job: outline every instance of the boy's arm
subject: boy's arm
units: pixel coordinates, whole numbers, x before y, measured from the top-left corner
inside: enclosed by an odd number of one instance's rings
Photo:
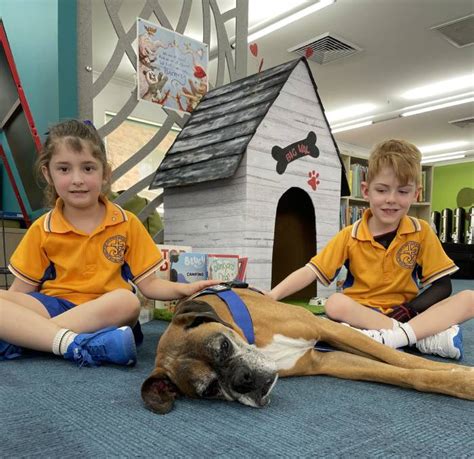
[[[316,274],[308,266],[304,266],[289,275],[269,292],[266,295],[270,297],[275,300],[279,300],[288,296],[302,289],[317,279]]]
[[[173,282],[161,279],[152,274],[141,280],[137,285],[143,295],[149,298],[160,300],[173,300],[183,298],[191,295],[210,286],[220,283],[220,280],[206,280],[189,283],[190,284]]]
[[[407,307],[419,314],[440,301],[450,296],[452,289],[451,280],[449,276],[444,276],[433,283],[412,300],[406,304]]]

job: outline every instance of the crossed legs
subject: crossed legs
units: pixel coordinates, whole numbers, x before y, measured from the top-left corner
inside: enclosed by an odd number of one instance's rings
[[[434,335],[446,329],[455,324],[459,324],[474,317],[474,290],[466,290],[447,298],[437,303],[415,317],[411,319],[408,323],[412,328],[418,340]],[[363,329],[392,329],[393,325],[392,319],[376,311],[361,305],[345,295],[340,293],[335,293],[329,298],[325,306],[326,314],[332,319],[338,321],[347,323],[355,327]]]
[[[134,325],[138,319],[140,306],[138,298],[130,291],[123,289],[119,289],[103,295],[96,299],[75,307],[51,319],[46,309],[37,299],[23,293],[0,290],[0,339],[9,343],[35,350],[51,352],[54,338],[61,329],[68,329],[78,333],[93,332],[109,326]]]

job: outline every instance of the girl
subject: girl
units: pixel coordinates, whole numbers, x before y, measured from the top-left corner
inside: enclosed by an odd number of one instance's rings
[[[58,124],[51,129],[38,159],[37,170],[46,182],[45,195],[52,209],[33,223],[10,259],[9,269],[16,277],[8,291],[0,291],[0,360],[16,358],[22,354],[23,348],[54,353],[82,365],[99,365],[106,362],[127,365],[137,362],[133,327],[139,344],[142,338],[138,322],[140,306],[132,282],[149,298],[168,300],[187,296],[218,282],[204,281],[188,284],[174,283],[160,279],[153,275],[163,261],[162,255],[142,224],[135,216],[109,201],[105,197],[110,188],[111,170],[106,158],[105,147],[98,133],[91,123],[70,120]]]

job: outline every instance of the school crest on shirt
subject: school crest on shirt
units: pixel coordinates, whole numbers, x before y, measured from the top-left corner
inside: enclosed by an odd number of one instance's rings
[[[103,246],[103,252],[105,256],[109,261],[120,264],[123,263],[126,246],[126,238],[121,235],[116,235],[111,237],[106,240]]]
[[[412,269],[415,267],[417,258],[420,248],[420,243],[413,241],[409,241],[404,243],[398,251],[396,255],[396,259],[399,265],[404,268],[408,269]]]

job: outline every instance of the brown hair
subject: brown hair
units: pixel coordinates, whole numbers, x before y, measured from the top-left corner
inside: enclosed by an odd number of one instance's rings
[[[420,187],[421,177],[421,153],[416,146],[404,140],[391,139],[382,142],[375,146],[369,157],[367,177],[366,182],[370,183],[374,178],[383,168],[388,167],[392,169],[401,184],[405,185],[412,181],[415,183],[416,187]]]
[[[91,151],[93,157],[100,161],[103,167],[104,178],[106,181],[102,188],[102,195],[106,195],[110,190],[111,168],[107,160],[105,146],[98,132],[90,121],[67,120],[54,125],[49,131],[47,137],[36,162],[36,172],[41,181],[46,182],[44,191],[45,202],[48,207],[54,207],[58,195],[53,185],[47,183],[42,172],[42,168],[45,167],[49,170],[50,161],[55,152],[59,144],[64,143],[75,152],[82,152],[86,146],[90,147]]]

